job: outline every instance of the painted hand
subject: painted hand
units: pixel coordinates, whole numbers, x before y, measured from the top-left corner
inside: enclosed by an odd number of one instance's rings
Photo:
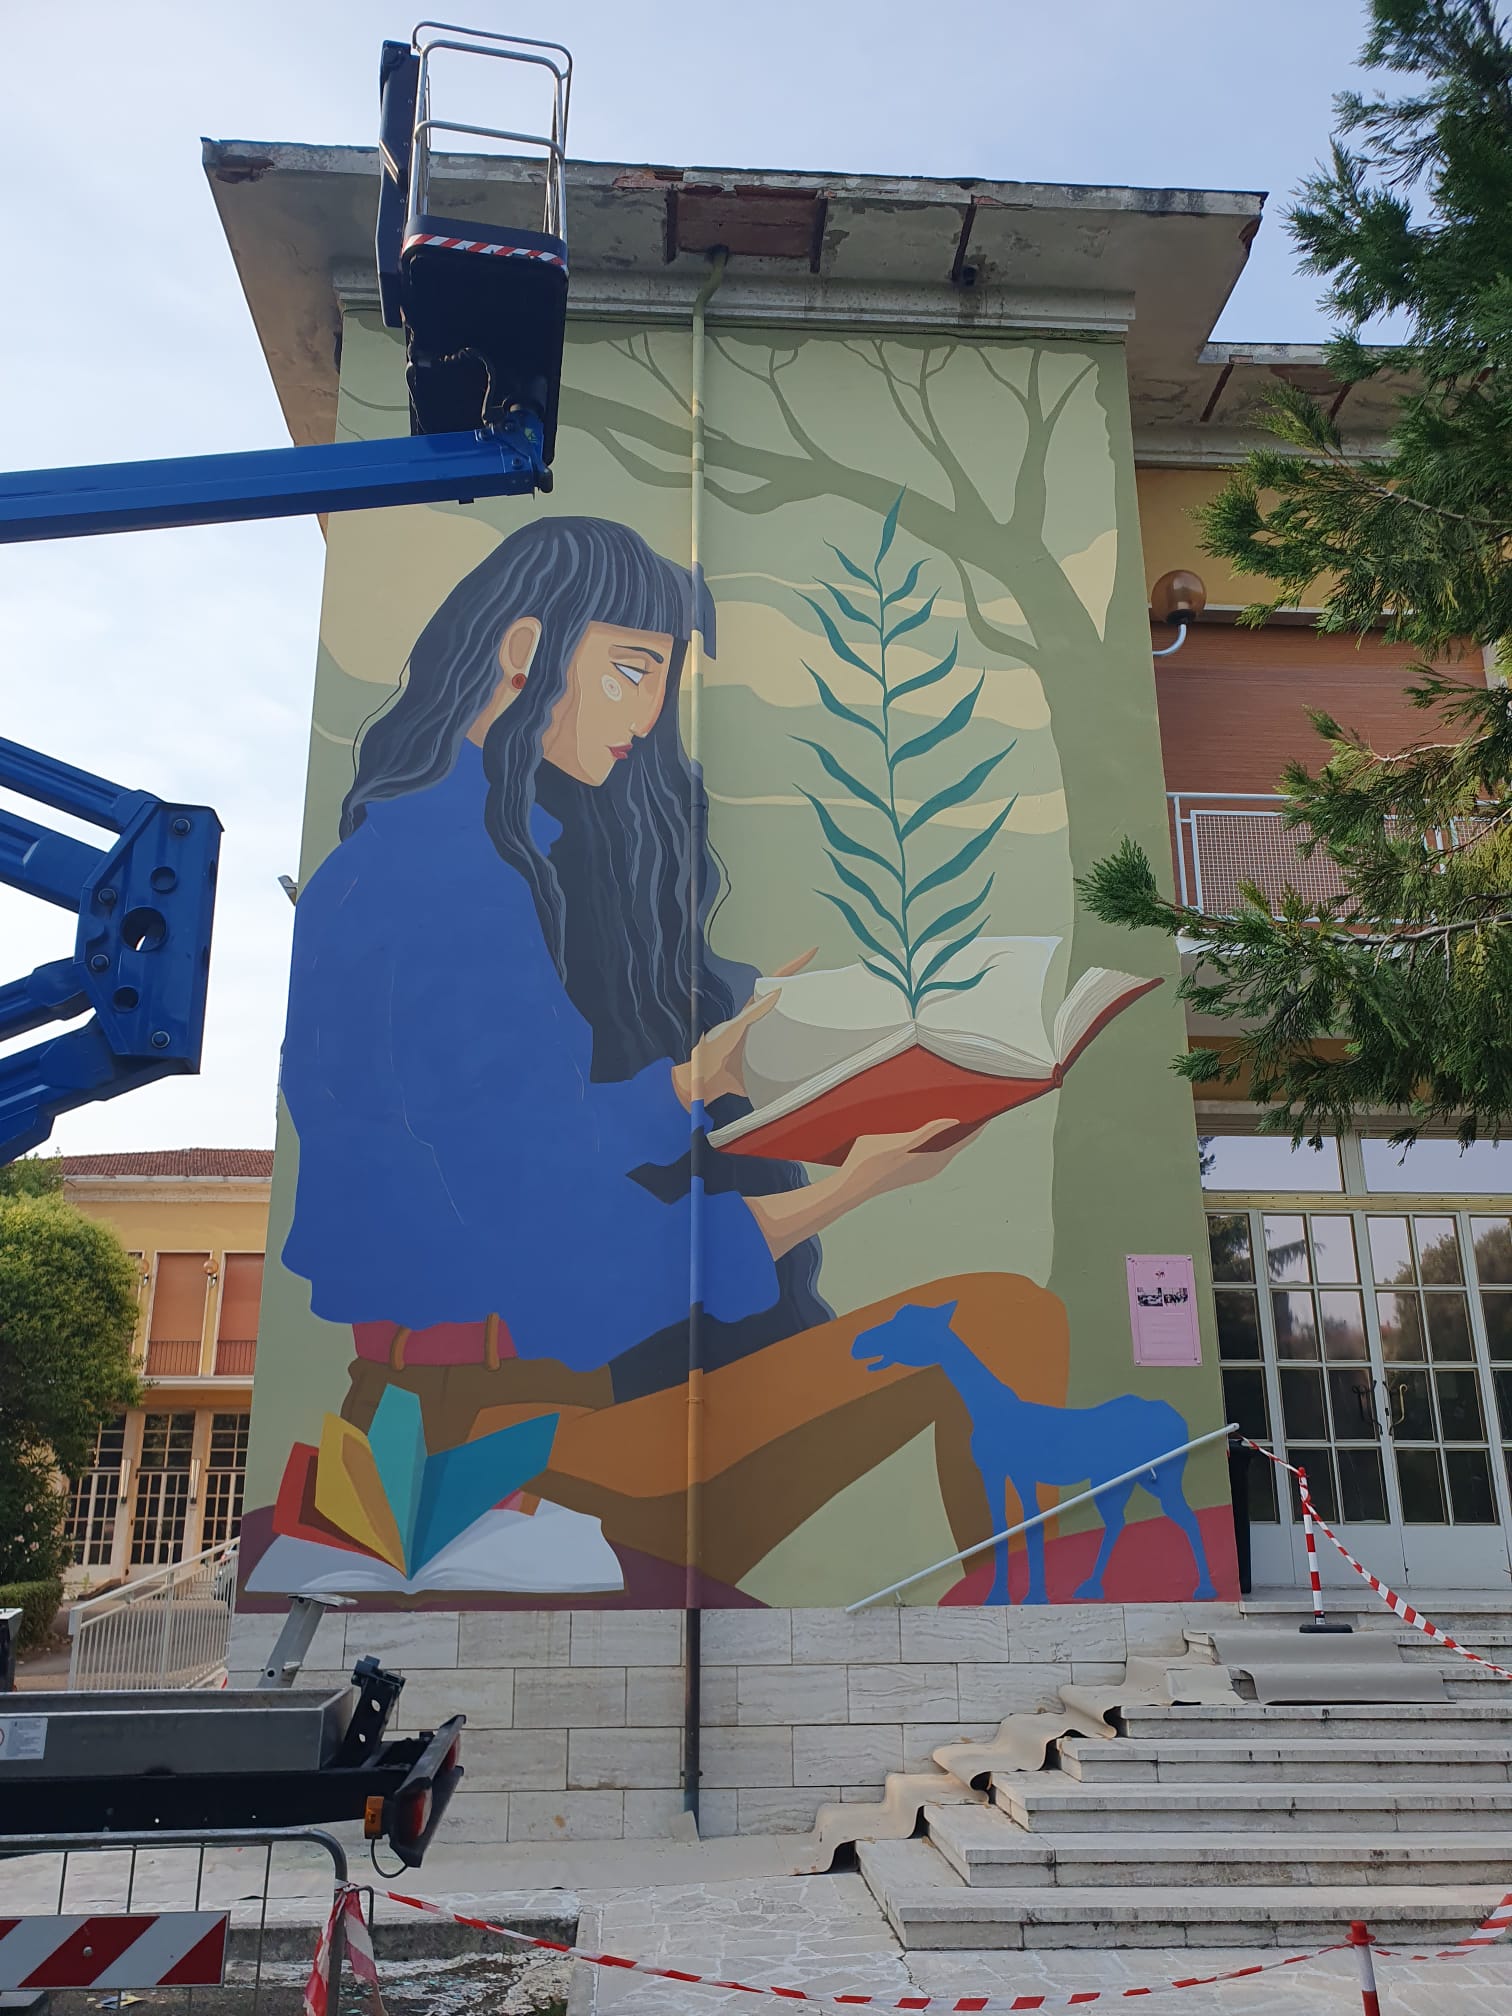
[[[979,1125],[945,1147],[930,1146],[959,1128],[959,1121],[947,1118],[931,1122],[910,1132],[858,1137],[839,1169],[838,1181],[848,1208],[889,1191],[925,1180],[947,1166],[981,1131]]]
[[[744,1049],[749,1029],[776,1006],[781,990],[774,990],[752,1000],[741,1013],[704,1034],[688,1064],[673,1068],[673,1084],[682,1103],[690,1109],[695,1091],[706,1105],[728,1095],[745,1096],[744,1073]],[[799,971],[811,961],[817,948],[813,948],[776,970],[772,978],[782,979]]]

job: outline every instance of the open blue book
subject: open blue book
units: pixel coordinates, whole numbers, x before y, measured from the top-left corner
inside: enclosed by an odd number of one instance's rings
[[[559,1417],[550,1413],[430,1455],[426,1450],[420,1401],[413,1394],[392,1385],[386,1389],[366,1434],[337,1416],[326,1416],[315,1466],[314,1505],[319,1517],[407,1579],[412,1579],[486,1513],[502,1504],[547,1469]]]

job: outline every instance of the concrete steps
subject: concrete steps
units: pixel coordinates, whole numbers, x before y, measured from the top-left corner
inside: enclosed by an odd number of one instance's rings
[[[1062,1738],[1057,1745],[1060,1772],[1074,1781],[1102,1786],[1137,1783],[1221,1786],[1237,1790],[1250,1784],[1306,1785],[1401,1784],[1507,1784],[1512,1777],[1512,1743],[1422,1740],[1386,1744],[1337,1736],[1278,1740],[1245,1736],[1224,1741],[1207,1739],[1112,1740],[1074,1736]]]
[[[993,1767],[984,1749],[991,1804],[965,1807],[947,1793],[922,1803],[926,1838],[863,1841],[857,1849],[861,1869],[904,1946],[933,1949],[1240,1945],[1308,1948],[1341,1937],[1350,1920],[1364,1915],[1382,1939],[1427,1944],[1464,1936],[1512,1886],[1512,1695],[1458,1677],[1479,1670],[1413,1633],[1400,1654],[1442,1667],[1452,1692],[1434,1701],[1266,1706],[1221,1690],[1162,1707],[1137,1692],[1114,1716],[1118,1733],[1060,1733],[1048,1750],[1045,1769]],[[1465,1640],[1512,1658],[1512,1618],[1472,1619]],[[949,1752],[949,1769],[970,1777],[971,1745]],[[1188,1628],[1187,1646],[1200,1658],[1208,1634]],[[1363,1686],[1369,1661],[1355,1661],[1345,1682]],[[1378,1692],[1401,1692],[1388,1675],[1371,1682]]]
[[[1379,1845],[1368,1845],[1358,1834],[1214,1833],[1131,1834],[1026,1832],[999,1809],[926,1809],[930,1842],[955,1873],[971,1887],[1102,1887],[1107,1890],[1178,1885],[1323,1886],[1405,1884],[1506,1888],[1512,1840],[1506,1833],[1392,1834]]]
[[[1265,1741],[1315,1737],[1326,1733],[1331,1737],[1393,1747],[1418,1740],[1512,1745],[1512,1692],[1505,1699],[1452,1703],[1430,1709],[1421,1704],[1342,1704],[1323,1706],[1241,1702],[1235,1705],[1188,1705],[1130,1710],[1120,1718],[1120,1732],[1135,1741],[1193,1740],[1222,1742],[1252,1736]]]
[[[1448,1784],[1431,1787],[1402,1784],[1245,1785],[1079,1784],[1056,1772],[993,1780],[994,1803],[1017,1825],[1040,1832],[1230,1833],[1280,1829],[1319,1834],[1358,1832],[1358,1838],[1372,1844],[1391,1834],[1494,1833],[1506,1830],[1512,1861],[1512,1784]]]
[[[861,1844],[859,1866],[905,1948],[917,1950],[1268,1946],[1304,1948],[1334,1938],[1361,1910],[1360,1891],[1352,1886],[1216,1884],[1203,1889],[1153,1884],[1111,1893],[1107,1888],[972,1886],[965,1882],[929,1841]],[[1370,1889],[1370,1923],[1380,1936],[1404,1943],[1424,1943],[1458,1935],[1482,1919],[1501,1895],[1498,1884],[1436,1887],[1382,1883]]]

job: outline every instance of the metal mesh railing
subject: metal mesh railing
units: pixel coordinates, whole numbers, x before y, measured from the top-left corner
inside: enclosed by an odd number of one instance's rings
[[[1188,815],[1196,907],[1224,915],[1240,908],[1240,888],[1247,883],[1257,885],[1277,911],[1284,891],[1289,888],[1313,906],[1334,905],[1343,894],[1344,883],[1336,864],[1321,850],[1308,857],[1304,850],[1311,833],[1307,827],[1286,828],[1278,811],[1244,810],[1211,810],[1194,808]]]
[[[69,1688],[83,1690],[212,1686],[223,1677],[234,1605],[238,1543],[233,1540],[74,1606],[69,1616],[70,1646]]]
[[[1325,852],[1305,853],[1311,834],[1307,825],[1288,827],[1282,820],[1283,799],[1270,795],[1169,793],[1178,894],[1182,902],[1215,915],[1229,915],[1240,909],[1243,885],[1257,886],[1276,915],[1288,888],[1313,909],[1340,904],[1346,889],[1339,868]],[[1441,853],[1470,841],[1490,823],[1487,819],[1468,818],[1454,821],[1450,828],[1424,836],[1428,851]],[[1397,822],[1387,820],[1388,834]]]

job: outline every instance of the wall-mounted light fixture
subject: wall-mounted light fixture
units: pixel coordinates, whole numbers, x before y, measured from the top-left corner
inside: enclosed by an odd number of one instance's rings
[[[1181,648],[1187,637],[1189,626],[1203,611],[1206,601],[1206,589],[1201,577],[1191,571],[1178,569],[1168,572],[1157,581],[1151,591],[1150,614],[1156,622],[1178,625],[1178,633],[1172,644],[1151,653],[1155,657],[1171,655]]]
[[[218,1281],[218,1264],[212,1255],[204,1264],[204,1272],[210,1285],[215,1285]]]

